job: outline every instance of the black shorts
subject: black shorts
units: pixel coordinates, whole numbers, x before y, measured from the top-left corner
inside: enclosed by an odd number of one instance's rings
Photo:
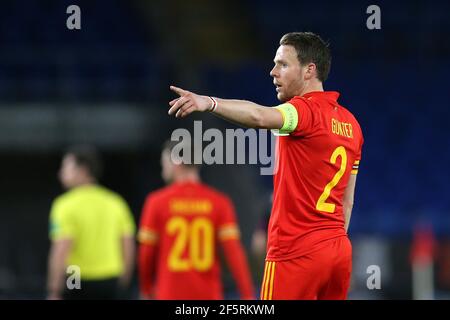
[[[109,278],[111,279],[99,280],[81,280],[80,285],[81,289],[70,289],[66,288],[63,294],[63,300],[111,300],[120,298],[120,293],[118,281],[118,278]]]

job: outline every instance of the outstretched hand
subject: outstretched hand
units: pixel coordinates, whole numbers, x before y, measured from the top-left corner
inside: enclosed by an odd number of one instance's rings
[[[169,115],[174,115],[178,118],[183,118],[195,111],[199,111],[201,112],[210,110],[211,104],[211,99],[206,96],[202,96],[194,93],[174,86],[170,86],[170,89],[180,96],[179,97],[169,102],[169,104],[171,107],[168,112]]]

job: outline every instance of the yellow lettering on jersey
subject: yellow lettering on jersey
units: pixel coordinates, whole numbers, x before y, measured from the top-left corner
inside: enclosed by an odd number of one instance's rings
[[[175,199],[170,202],[170,209],[171,213],[192,214],[209,214],[212,210],[212,203],[208,200],[187,200]]]
[[[331,120],[331,125],[332,133],[338,135],[353,139],[353,134],[352,125],[349,123],[341,122],[333,118]]]

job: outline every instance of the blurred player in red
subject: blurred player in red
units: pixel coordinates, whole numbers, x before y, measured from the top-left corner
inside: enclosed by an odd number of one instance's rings
[[[239,239],[240,235],[232,203],[227,196],[200,182],[199,166],[185,163],[175,164],[172,150],[176,143],[168,141],[163,149],[161,160],[163,178],[169,186],[149,194],[143,209],[138,237],[140,243],[138,264],[139,268],[140,289],[142,297],[168,300],[191,299],[223,299],[223,294],[218,253],[219,244],[224,251],[227,262],[236,281],[239,292],[242,299],[254,299],[255,296],[245,253]]]
[[[176,87],[170,88],[180,96],[170,102],[169,114],[182,118],[196,111],[209,111],[223,118],[246,127],[272,129],[277,136],[276,160],[277,164],[274,176],[274,198],[268,230],[268,239],[265,272],[261,290],[261,299],[346,299],[350,280],[352,261],[352,249],[347,234],[353,203],[356,180],[363,141],[362,131],[355,117],[337,101],[340,93],[332,91],[324,91],[323,84],[328,75],[331,63],[331,55],[327,44],[318,36],[309,32],[296,32],[283,35],[274,59],[274,66],[270,73],[277,91],[277,98],[283,103],[275,107],[265,107],[248,101],[220,99],[196,94]]]

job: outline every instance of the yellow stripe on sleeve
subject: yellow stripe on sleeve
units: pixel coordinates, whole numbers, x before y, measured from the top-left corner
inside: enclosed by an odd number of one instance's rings
[[[356,175],[358,172],[359,168],[360,160],[355,160],[355,161],[352,167],[351,174]]]
[[[154,244],[158,241],[158,235],[156,232],[149,229],[140,229],[137,237],[139,242],[143,244],[153,245]]]
[[[238,228],[235,224],[227,224],[229,225],[225,225],[219,228],[218,233],[218,239],[222,241],[232,239],[239,239],[240,237],[240,232]]]

